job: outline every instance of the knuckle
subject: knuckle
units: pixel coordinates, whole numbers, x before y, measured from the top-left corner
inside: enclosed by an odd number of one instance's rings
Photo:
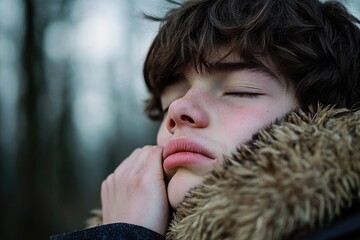
[[[141,148],[137,148],[131,153],[135,154],[141,151],[143,149]]]
[[[126,165],[120,164],[115,170],[113,174],[116,175],[120,175],[124,172],[127,172],[124,170],[125,166]]]
[[[101,185],[101,192],[109,192],[110,188],[111,190],[112,182],[112,174],[111,174],[104,180],[103,181]]]
[[[122,171],[115,171],[114,174],[113,179],[114,177],[114,182],[119,183],[117,182],[121,183],[124,177],[124,175]],[[125,178],[126,180],[126,177]]]
[[[151,149],[153,147],[150,145],[146,145],[144,146],[140,149],[147,151]]]
[[[105,188],[106,187],[108,187],[113,184],[114,174],[113,173],[109,175],[104,181]]]

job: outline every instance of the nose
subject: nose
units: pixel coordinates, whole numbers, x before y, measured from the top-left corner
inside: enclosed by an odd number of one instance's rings
[[[185,126],[195,128],[204,128],[208,126],[209,122],[209,117],[206,111],[205,107],[206,105],[203,98],[201,94],[196,94],[196,92],[189,93],[189,91],[186,95],[172,102],[169,107],[167,117],[166,115],[167,121],[167,128],[170,133],[174,133],[176,128],[180,128]]]

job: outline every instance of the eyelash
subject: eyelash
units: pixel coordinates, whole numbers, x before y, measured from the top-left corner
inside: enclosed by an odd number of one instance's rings
[[[263,94],[258,93],[248,92],[247,92],[228,92],[223,95],[232,96],[240,97],[251,98],[255,98]]]

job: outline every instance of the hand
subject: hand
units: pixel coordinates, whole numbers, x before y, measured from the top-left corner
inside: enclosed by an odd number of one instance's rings
[[[103,224],[119,222],[134,224],[142,226],[164,235],[166,231],[169,219],[169,207],[162,165],[162,147],[156,146],[146,146],[136,150],[118,166],[115,172],[108,176],[106,180],[102,183],[101,190],[101,197],[103,213]]]

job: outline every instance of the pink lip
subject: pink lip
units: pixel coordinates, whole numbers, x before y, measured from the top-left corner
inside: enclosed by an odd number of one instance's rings
[[[198,163],[204,161],[210,161],[215,159],[216,157],[214,154],[204,147],[197,143],[186,138],[178,138],[173,140],[172,140],[164,147],[163,154],[164,163],[163,164],[164,170],[167,171],[176,167],[189,165]]]

